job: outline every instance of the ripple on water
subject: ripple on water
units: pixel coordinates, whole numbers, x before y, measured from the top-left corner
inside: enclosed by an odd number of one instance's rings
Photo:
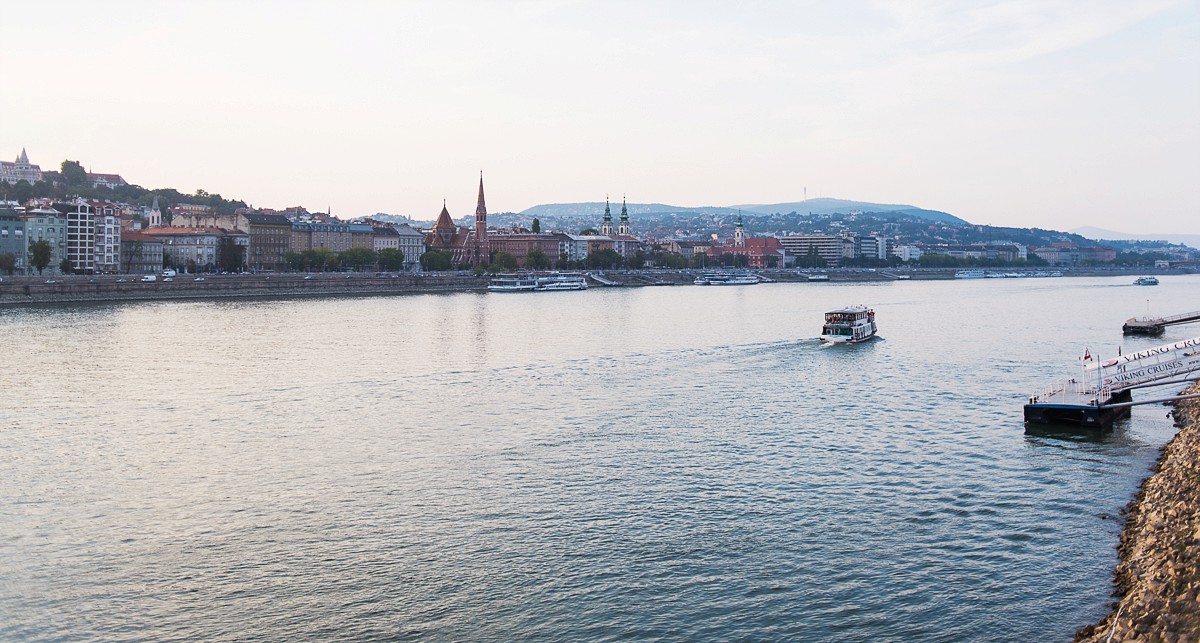
[[[28,350],[5,356],[21,378],[0,415],[0,463],[8,483],[0,511],[0,639],[261,639],[265,638],[977,640],[1002,632],[1022,640],[1061,639],[1105,610],[1119,521],[1110,519],[1129,498],[1171,429],[1159,408],[1137,413],[1107,436],[1026,435],[1018,411],[1026,389],[1045,381],[1050,364],[1074,364],[1077,347],[1110,335],[1114,320],[1095,313],[1093,289],[1104,281],[1056,280],[1054,284],[901,283],[866,287],[775,285],[732,292],[685,288],[589,292],[575,299],[458,296],[226,304],[172,303],[69,309],[58,314],[0,311],[5,337]],[[846,300],[873,299],[889,340],[856,347],[822,347],[810,338],[821,312]],[[62,356],[76,355],[78,372],[61,377]],[[198,345],[182,329],[204,327],[207,341]],[[1173,296],[1195,298],[1198,288],[1182,283]],[[85,329],[104,329],[111,341],[93,342]],[[1009,310],[1042,310],[1037,317],[1004,314]],[[118,394],[97,397],[96,381]]]

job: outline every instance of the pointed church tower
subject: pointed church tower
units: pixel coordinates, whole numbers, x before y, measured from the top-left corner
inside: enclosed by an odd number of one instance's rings
[[[457,227],[450,215],[444,201],[443,208],[436,220],[432,230],[443,246],[448,246],[456,233]]]
[[[480,265],[490,262],[490,245],[487,234],[487,215],[482,172],[481,170],[476,214],[474,248],[474,264]]]
[[[610,236],[613,234],[613,229],[611,211],[608,198],[606,195],[606,204],[604,214],[600,231],[601,235]]]
[[[162,214],[159,202],[158,196],[155,194],[151,207],[147,214],[147,227],[158,227],[162,226]]]
[[[19,164],[25,165],[29,165],[29,160],[25,148],[22,148],[21,154],[16,161]]]
[[[631,236],[631,227],[629,219],[625,196],[623,194],[623,200],[619,226],[618,229],[618,234],[624,236]]]
[[[745,234],[743,220],[741,213],[739,211],[739,217],[736,226],[734,236],[734,247],[745,247]]]

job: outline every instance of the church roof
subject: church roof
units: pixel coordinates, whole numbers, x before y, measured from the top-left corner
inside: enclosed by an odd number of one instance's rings
[[[457,226],[452,219],[445,204],[444,205],[433,227],[434,231],[445,229],[457,230]]]

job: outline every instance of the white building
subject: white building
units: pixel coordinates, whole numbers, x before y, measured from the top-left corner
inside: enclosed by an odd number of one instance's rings
[[[425,235],[408,224],[400,224],[394,227],[399,236],[399,249],[404,255],[404,265],[406,270],[410,270],[419,264],[419,258],[427,250],[424,243]]]
[[[921,248],[914,245],[898,245],[893,250],[893,255],[898,257],[904,261],[909,261],[918,260],[923,256],[923,251]]]
[[[19,181],[24,180],[31,184],[41,181],[43,177],[40,166],[30,163],[26,152],[23,148],[21,154],[17,157],[15,162],[8,162],[0,161],[0,180],[4,181],[10,184],[14,184]]]
[[[67,222],[67,250],[66,257],[70,260],[73,271],[77,274],[90,274],[95,272],[94,250],[96,242],[95,215],[94,209],[85,203],[55,203],[54,208],[65,215]]]
[[[120,175],[116,174],[90,173],[87,173],[87,180],[91,183],[93,187],[103,187],[111,189],[127,185],[127,183]]]
[[[891,238],[879,235],[867,235],[858,238],[859,248],[858,253],[860,257],[879,259],[883,260],[889,258],[895,245],[895,240]]]
[[[115,204],[107,202],[92,202],[95,215],[95,245],[93,262],[96,272],[108,274],[120,272],[121,231],[120,208]]]

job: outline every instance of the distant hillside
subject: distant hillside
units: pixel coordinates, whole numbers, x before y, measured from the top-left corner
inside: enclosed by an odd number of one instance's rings
[[[732,206],[731,207],[762,214],[784,214],[789,213],[826,215],[835,214],[843,214],[853,211],[876,213],[893,213],[907,215],[939,222],[969,225],[969,222],[948,213],[920,208],[911,205],[889,204],[881,204],[829,198],[816,198],[798,202],[771,204],[752,204]]]
[[[1187,245],[1193,248],[1200,248],[1200,235],[1188,234],[1153,233],[1131,234],[1113,231],[1089,226],[1072,229],[1070,232],[1092,239],[1101,240],[1124,241],[1138,240],[1155,241],[1165,241],[1170,243]]]
[[[962,225],[971,225],[964,220],[944,212],[924,209],[909,205],[894,205],[824,198],[791,203],[687,207],[656,203],[628,203],[627,207],[631,215],[681,214],[702,216],[735,217],[742,212],[746,217],[788,213],[824,215],[845,214],[854,211],[874,213],[902,215],[938,222]],[[605,204],[601,202],[586,202],[584,203],[544,204],[531,207],[517,214],[524,216],[544,218],[552,217],[597,220],[602,217]],[[621,203],[611,203],[610,207],[614,217],[619,216]]]
[[[605,202],[585,202],[583,203],[549,204],[537,205],[517,213],[522,216],[543,218],[548,217],[599,219],[603,216]],[[640,215],[678,213],[725,216],[730,215],[737,216],[737,208],[711,206],[695,207],[685,207],[662,204],[627,203],[626,207],[631,215]],[[619,217],[622,203],[618,202],[608,204],[614,219]]]

